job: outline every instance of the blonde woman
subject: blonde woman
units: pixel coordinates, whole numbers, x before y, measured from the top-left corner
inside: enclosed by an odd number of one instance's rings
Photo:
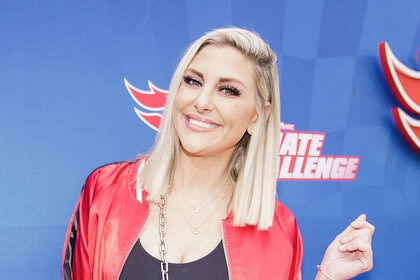
[[[256,33],[237,28],[223,28],[209,32],[193,43],[182,58],[172,78],[162,124],[154,146],[149,154],[132,161],[106,165],[95,170],[88,178],[68,228],[63,256],[63,279],[301,279],[302,243],[295,217],[276,197],[276,170],[280,115],[279,110],[279,86],[275,55],[270,48]],[[374,228],[362,214],[330,244],[318,269],[316,279],[348,279],[373,268],[371,242]]]

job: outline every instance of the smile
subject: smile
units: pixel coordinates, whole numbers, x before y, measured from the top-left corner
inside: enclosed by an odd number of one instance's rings
[[[192,117],[187,116],[187,119],[188,123],[197,127],[208,129],[212,129],[218,127],[218,125],[214,123],[211,123],[203,121],[196,119],[190,118]]]

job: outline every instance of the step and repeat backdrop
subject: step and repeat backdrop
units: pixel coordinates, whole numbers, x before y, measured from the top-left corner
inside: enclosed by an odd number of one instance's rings
[[[228,0],[196,1],[147,0],[137,1],[37,1],[6,0],[0,2],[0,264],[0,279],[59,279],[61,275],[61,254],[66,227],[86,176],[98,165],[135,158],[139,153],[147,153],[153,143],[170,80],[178,61],[189,44],[205,32],[217,27],[238,26],[257,31],[277,53],[280,74],[282,131],[279,145],[278,196],[297,216],[304,242],[303,278],[312,279],[327,245],[347,224],[361,213],[365,213],[376,228],[373,244],[375,255],[374,270],[356,279],[420,279],[420,272],[417,268],[420,257],[419,233],[420,223],[420,2],[416,0],[393,1],[389,0],[316,1],[286,0],[282,1]],[[144,94],[153,94],[154,98],[144,99]]]

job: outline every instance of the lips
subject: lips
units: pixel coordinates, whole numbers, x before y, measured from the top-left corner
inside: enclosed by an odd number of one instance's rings
[[[207,130],[216,128],[220,126],[220,125],[209,120],[205,119],[199,118],[196,116],[190,115],[186,115],[186,121],[189,127],[194,128],[203,129]]]

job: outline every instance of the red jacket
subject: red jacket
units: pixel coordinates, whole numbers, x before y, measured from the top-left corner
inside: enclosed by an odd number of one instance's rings
[[[118,279],[120,273],[127,257],[139,236],[149,214],[149,205],[146,199],[147,195],[144,191],[141,198],[136,199],[136,177],[141,160],[130,162],[115,163],[98,168],[88,177],[75,210],[71,218],[66,234],[62,260],[63,270],[63,279],[78,279],[82,280],[95,279]],[[230,279],[234,280],[273,279],[301,279],[300,269],[302,258],[302,246],[300,234],[293,214],[281,203],[277,201],[273,224],[268,231],[259,231],[255,226],[237,227],[232,225],[233,218],[231,214],[222,221],[223,233],[223,243],[225,250]]]

